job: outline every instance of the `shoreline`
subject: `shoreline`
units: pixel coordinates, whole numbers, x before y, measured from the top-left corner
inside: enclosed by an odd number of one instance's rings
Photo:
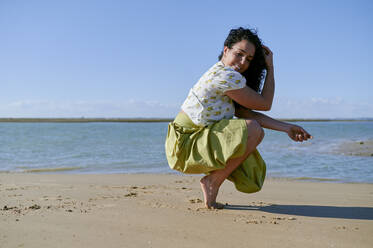
[[[266,179],[262,191],[252,194],[246,194],[236,191],[232,183],[226,182],[222,185],[217,201],[229,204],[222,210],[208,210],[203,208],[201,191],[198,177],[181,175],[137,174],[86,175],[62,174],[0,174],[0,219],[3,223],[0,227],[0,243],[7,247],[54,247],[58,246],[71,247],[240,247],[248,243],[253,246],[272,247],[370,247],[373,243],[373,198],[373,184],[334,184],[323,182],[312,182],[277,179]]]
[[[37,169],[33,169],[22,171],[0,171],[0,175],[30,175],[51,176],[68,175],[77,176],[75,175],[88,176],[93,175],[97,176],[124,175],[154,175],[167,176],[194,177],[198,178],[204,176],[201,174],[183,174],[176,172],[172,172],[150,173],[146,172],[130,173],[105,173],[97,172],[83,173],[85,172],[80,173],[72,172],[80,168],[76,168],[68,167],[66,168],[53,168]],[[283,177],[267,175],[265,180],[282,181],[288,181],[317,183],[319,182],[324,183],[347,184],[365,184],[369,185],[373,184],[373,182],[359,181],[348,181],[340,179],[326,178],[301,176],[303,177]]]

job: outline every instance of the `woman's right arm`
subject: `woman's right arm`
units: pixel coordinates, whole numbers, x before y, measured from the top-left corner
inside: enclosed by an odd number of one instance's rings
[[[311,138],[312,140],[312,136],[305,130],[301,127],[293,124],[280,121],[272,118],[264,114],[250,110],[249,110],[242,108],[236,108],[235,113],[235,114],[238,118],[251,119],[256,120],[262,127],[287,133],[289,137],[295,141],[299,141],[301,142]]]
[[[247,86],[243,88],[239,89],[226,91],[225,94],[233,100],[245,107],[249,109],[267,111],[271,109],[272,104],[274,95],[275,83],[274,76],[273,59],[273,55],[270,49],[264,46],[265,53],[266,65],[267,65],[266,70],[266,76],[262,92],[260,94],[248,87]]]

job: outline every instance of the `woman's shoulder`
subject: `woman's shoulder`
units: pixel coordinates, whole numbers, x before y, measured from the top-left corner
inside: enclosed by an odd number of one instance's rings
[[[232,68],[228,66],[226,66],[220,61],[214,65],[213,68],[216,68],[210,72],[209,79],[208,81],[213,82],[213,84],[217,84],[220,85],[222,84],[229,88],[234,88],[238,87],[241,88],[246,84],[246,80],[244,76]]]
[[[227,78],[225,79],[240,78],[244,77],[240,73],[236,71],[232,68],[228,66],[226,66],[220,61],[219,61],[211,68],[210,75],[222,79]]]
[[[246,83],[245,79],[240,73],[236,71],[232,68],[224,65],[220,60],[210,68],[200,79],[197,84],[193,87],[195,90],[202,89],[208,89],[221,88],[225,90],[230,89],[242,88]]]

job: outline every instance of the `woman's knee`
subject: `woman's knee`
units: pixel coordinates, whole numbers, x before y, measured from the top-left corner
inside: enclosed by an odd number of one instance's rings
[[[253,139],[257,140],[258,145],[262,140],[264,137],[264,131],[262,127],[260,125],[256,120],[246,120],[247,127],[248,133],[248,139]]]

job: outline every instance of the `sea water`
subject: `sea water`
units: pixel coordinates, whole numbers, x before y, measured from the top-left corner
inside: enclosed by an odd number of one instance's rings
[[[165,156],[164,145],[168,123],[117,123],[0,123],[0,172],[70,173],[176,173],[169,169]],[[344,182],[360,182],[373,183],[373,156],[351,156],[338,151],[338,147],[345,142],[356,141],[373,140],[373,122],[356,121],[352,122],[296,122],[313,135],[314,139],[301,143],[292,141],[285,133],[269,130],[265,130],[265,138],[258,148],[267,165],[267,176],[274,177],[295,178]]]

